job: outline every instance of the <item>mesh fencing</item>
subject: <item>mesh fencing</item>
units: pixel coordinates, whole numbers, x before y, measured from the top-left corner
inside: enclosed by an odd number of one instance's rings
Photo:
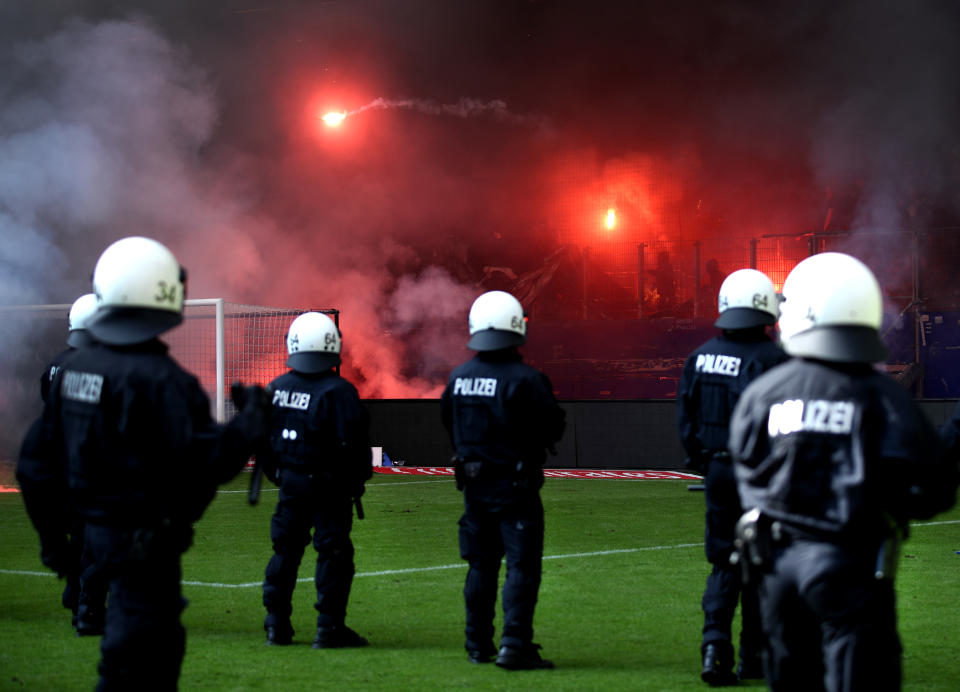
[[[765,237],[732,241],[727,238],[710,238],[698,241],[658,241],[645,243],[637,247],[636,265],[633,270],[621,272],[628,280],[621,280],[621,285],[633,284],[629,288],[638,298],[638,311],[643,317],[674,316],[709,318],[716,316],[718,294],[723,281],[732,272],[746,267],[758,269],[769,276],[778,290],[789,272],[796,264],[810,254],[810,244],[805,237]]]
[[[171,355],[187,370],[197,377],[210,398],[214,415],[222,420],[229,419],[235,412],[229,393],[230,385],[237,380],[246,384],[265,384],[286,371],[286,335],[291,322],[307,310],[250,305],[218,300],[187,300],[184,309],[184,323],[164,335],[163,340],[170,345]],[[329,314],[339,325],[339,311],[332,309],[319,309],[314,311]],[[218,355],[222,366],[222,375],[218,386]],[[218,306],[222,311],[222,324],[218,325]],[[222,336],[218,344],[218,332]]]

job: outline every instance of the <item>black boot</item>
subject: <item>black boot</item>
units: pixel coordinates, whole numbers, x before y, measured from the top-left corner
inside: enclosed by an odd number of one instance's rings
[[[317,634],[313,644],[314,649],[360,647],[369,645],[369,641],[344,624],[338,626],[324,626],[318,627]]]
[[[292,638],[295,632],[289,622],[285,623],[277,623],[265,626],[266,634],[266,641],[267,645],[285,646],[292,644]]]
[[[468,654],[468,660],[472,663],[479,664],[492,662],[498,653],[496,648],[490,643],[486,645],[473,645],[469,642],[466,647]]]
[[[105,610],[81,603],[78,608],[76,622],[76,632],[78,636],[98,636],[103,635],[105,628]]]
[[[720,646],[714,642],[703,647],[703,653],[701,679],[711,686],[726,686],[735,685],[738,681],[736,676],[733,672],[733,664],[732,655],[722,655]]]
[[[555,664],[551,661],[541,658],[539,653],[540,645],[529,643],[519,647],[502,646],[495,662],[497,666],[510,670],[553,669]]]
[[[764,671],[760,654],[751,654],[745,655],[741,654],[737,669],[737,676],[739,680],[760,679],[764,679]]]

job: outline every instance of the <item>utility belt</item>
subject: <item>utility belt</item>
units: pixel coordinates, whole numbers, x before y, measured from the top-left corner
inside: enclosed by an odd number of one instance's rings
[[[780,522],[761,512],[757,507],[744,513],[738,521],[735,528],[734,550],[730,557],[731,564],[741,566],[744,584],[759,579],[759,574],[772,570],[777,553],[797,540],[827,540],[802,533],[795,534]],[[895,523],[890,521],[891,532],[880,544],[877,550],[873,571],[876,580],[894,579],[903,533]]]
[[[327,469],[321,470],[307,464],[289,464],[281,463],[278,475],[279,485],[289,492],[296,494],[305,494],[314,489],[333,486],[343,481],[341,475],[334,470]]]
[[[95,540],[111,546],[112,556],[106,561],[115,566],[121,563],[163,561],[177,558],[191,546],[193,535],[193,527],[188,521],[165,518],[132,529],[129,524],[106,523],[94,520],[88,521],[90,529],[98,532],[98,536]]]
[[[458,490],[462,490],[465,486],[481,482],[491,482],[509,480],[515,481],[519,485],[526,486],[529,482],[528,474],[524,473],[525,467],[525,462],[521,460],[514,463],[500,463],[477,459],[465,459],[455,455],[452,459],[456,483]]]
[[[138,529],[132,532],[131,538],[130,559],[137,561],[146,561],[154,559],[177,557],[186,551],[192,543],[193,531],[192,526],[165,521],[156,527]]]
[[[732,464],[732,458],[728,451],[722,450],[705,450],[693,457],[687,460],[686,467],[699,474],[706,475],[710,463],[715,460],[727,464]]]

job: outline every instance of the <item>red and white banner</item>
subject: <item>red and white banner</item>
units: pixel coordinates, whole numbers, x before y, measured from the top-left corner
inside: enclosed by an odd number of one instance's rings
[[[702,477],[692,473],[658,470],[598,470],[576,469],[544,469],[544,475],[548,478],[642,480],[676,480],[703,481]],[[386,475],[400,475],[453,476],[453,467],[400,467],[392,466],[388,467],[376,466],[373,471]],[[0,485],[0,493],[9,492],[16,493],[20,490],[15,486]],[[253,469],[250,463],[247,469]]]

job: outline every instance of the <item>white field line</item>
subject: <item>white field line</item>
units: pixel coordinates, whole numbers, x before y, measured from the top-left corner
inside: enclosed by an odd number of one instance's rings
[[[593,557],[617,554],[625,554],[688,548],[702,548],[703,542],[667,545],[597,551],[544,556],[543,560],[550,560]],[[355,574],[355,578],[420,573],[434,571],[465,568],[466,564],[461,562],[454,564],[365,572],[359,572]],[[224,583],[193,581],[183,580],[182,585],[232,589],[243,588],[250,588],[262,586],[262,581],[232,584]],[[0,569],[0,574],[27,576],[54,577],[54,573],[37,571]],[[945,520],[947,521],[913,523],[910,527],[917,527],[960,524],[960,520]],[[297,583],[305,583],[314,581],[313,577],[299,578]]]
[[[668,545],[586,552],[544,556],[543,560],[550,560],[580,558],[629,553],[655,551],[685,548],[702,547],[703,543],[687,543],[683,544]],[[466,564],[461,562],[452,564],[423,567],[361,572],[355,574],[355,578],[418,573],[433,571],[465,568]],[[247,588],[258,587],[262,585],[262,581],[232,584],[224,583],[193,581],[184,580],[182,584],[193,586],[203,586],[215,588]],[[0,569],[0,574],[7,574],[29,576],[56,576],[52,573],[32,571]],[[297,579],[298,583],[313,582],[313,577]]]
[[[666,550],[680,548],[702,547],[703,543],[682,544],[610,550],[548,556],[544,556],[543,560],[549,560],[590,557],[626,553]],[[434,571],[466,568],[466,562],[417,568],[409,568],[356,573],[354,578],[418,573]],[[235,584],[183,581],[184,585],[213,587],[218,588],[246,588],[262,586],[262,581],[250,583]],[[298,578],[297,583],[314,582],[314,577]]]

